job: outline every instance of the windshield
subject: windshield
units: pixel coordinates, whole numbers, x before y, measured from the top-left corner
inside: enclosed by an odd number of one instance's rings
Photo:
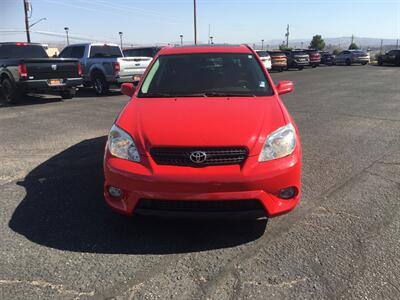
[[[28,58],[48,58],[48,56],[46,52],[42,46],[38,45],[0,45],[0,59],[15,58],[23,59]]]
[[[191,54],[169,55],[160,56],[154,64],[146,77],[139,92],[138,97],[190,97],[221,96],[268,96],[273,94],[272,89],[260,65],[253,54],[231,53],[200,53],[196,54]]]

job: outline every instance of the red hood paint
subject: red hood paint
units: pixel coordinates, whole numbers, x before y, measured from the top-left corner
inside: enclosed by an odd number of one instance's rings
[[[277,96],[267,97],[231,97],[161,98],[133,98],[124,109],[116,123],[121,128],[128,132],[134,139],[139,151],[147,156],[151,147],[158,146],[181,146],[185,147],[196,146],[247,146],[251,155],[259,155],[266,136],[278,128],[286,124]]]

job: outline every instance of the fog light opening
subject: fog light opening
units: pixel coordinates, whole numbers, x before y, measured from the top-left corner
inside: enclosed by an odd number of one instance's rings
[[[285,188],[280,190],[278,196],[278,197],[283,199],[288,200],[296,196],[297,194],[297,188],[292,186],[292,187]]]
[[[108,191],[111,197],[118,198],[120,198],[122,195],[122,190],[116,187],[110,186],[108,189]]]

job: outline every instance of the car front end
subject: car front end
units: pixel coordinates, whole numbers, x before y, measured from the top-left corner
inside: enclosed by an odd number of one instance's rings
[[[293,90],[290,81],[272,87],[271,92],[251,95],[210,93],[183,95],[185,87],[178,83],[180,92],[172,97],[164,92],[151,92],[154,82],[160,81],[150,78],[160,76],[154,69],[170,66],[174,68],[168,76],[178,76],[175,80],[184,80],[200,66],[199,74],[205,71],[212,75],[220,74],[212,68],[227,68],[228,55],[218,53],[213,49],[192,47],[193,54],[187,56],[184,49],[166,50],[164,55],[149,68],[135,93],[110,130],[104,158],[104,194],[107,204],[116,212],[127,215],[135,214],[196,217],[241,217],[260,218],[277,216],[288,212],[295,208],[301,196],[301,147],[297,128],[278,95]],[[232,62],[242,61],[238,66],[250,61],[261,66],[262,62],[246,48],[233,48],[244,52],[236,55]],[[207,60],[211,67],[193,64],[191,71],[181,65],[180,57],[202,63]],[[260,90],[268,89],[266,82],[259,82]],[[272,84],[267,71],[263,68],[265,78]],[[226,75],[238,74],[226,69]],[[186,73],[181,78],[177,70]],[[208,50],[212,53],[196,53]]]

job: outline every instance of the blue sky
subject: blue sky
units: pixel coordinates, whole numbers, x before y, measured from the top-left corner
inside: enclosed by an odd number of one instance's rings
[[[207,42],[208,36],[208,24],[211,24],[211,33],[216,43],[226,43],[256,42],[262,39],[268,40],[275,39],[283,40],[286,24],[291,25],[291,39],[310,39],[315,34],[320,34],[324,37],[354,36],[397,39],[400,34],[400,0],[363,1],[353,0],[304,0],[300,1],[288,0],[197,0],[198,18],[198,35],[200,41]],[[179,35],[183,33],[185,42],[193,41],[193,0],[31,0],[33,8],[31,20],[33,22],[43,17],[48,19],[33,27],[33,30],[57,34],[64,34],[64,27],[68,26],[72,37],[79,37],[111,42],[119,42],[118,31],[124,32],[124,40],[128,43],[143,44],[164,43],[179,41]],[[25,40],[24,33],[4,32],[6,30],[24,30],[23,0],[0,0],[0,41]],[[32,33],[32,40],[40,42],[65,40],[61,37]]]

